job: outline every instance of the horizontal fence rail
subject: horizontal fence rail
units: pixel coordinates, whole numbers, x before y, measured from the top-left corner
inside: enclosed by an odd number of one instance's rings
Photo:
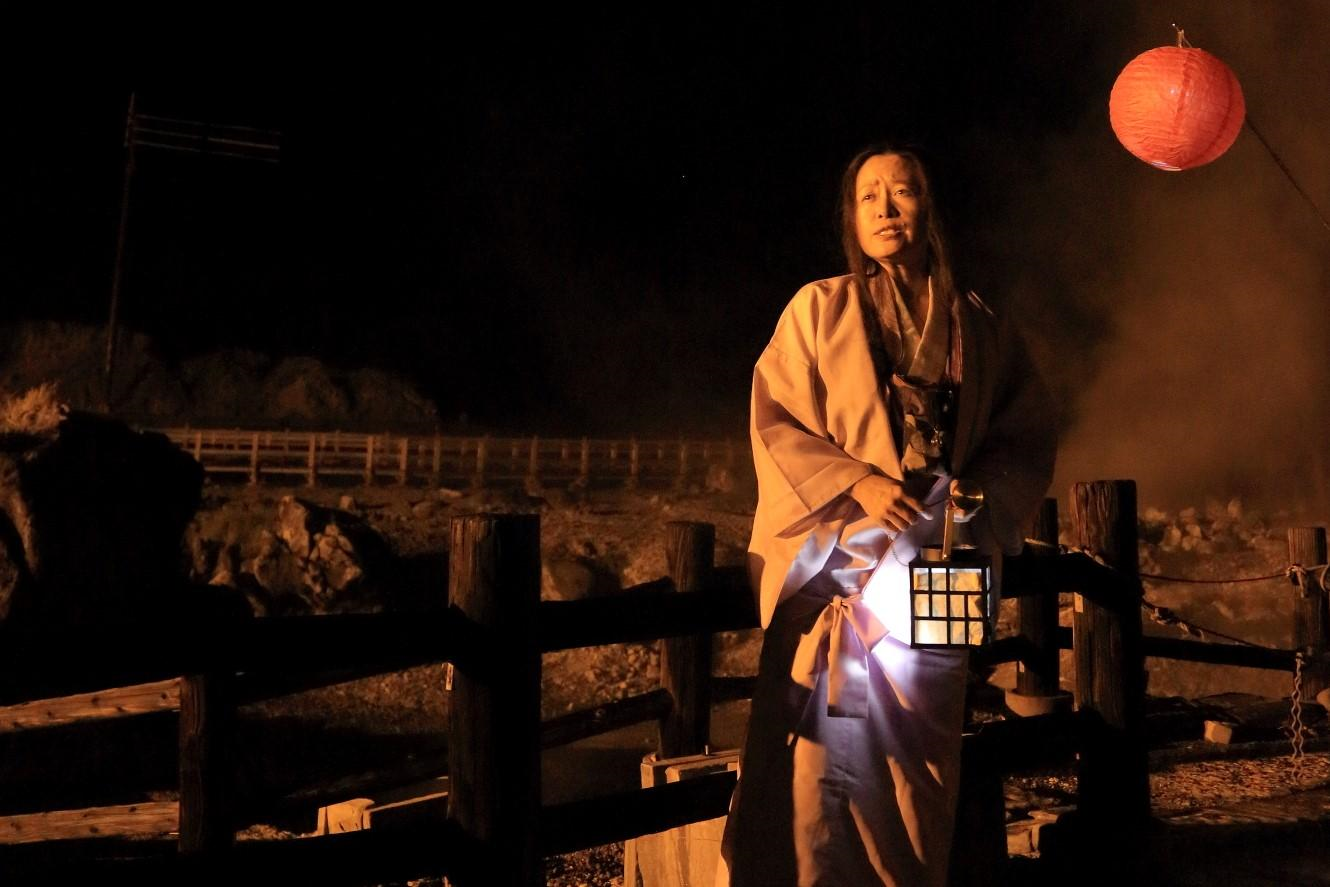
[[[568,486],[611,485],[655,487],[706,484],[710,472],[748,470],[748,442],[734,439],[612,439],[379,434],[325,431],[165,428],[156,430],[195,458],[209,475],[242,477],[252,483],[273,478],[313,486],[333,478],[371,485],[379,483],[451,485],[476,488],[489,483]]]

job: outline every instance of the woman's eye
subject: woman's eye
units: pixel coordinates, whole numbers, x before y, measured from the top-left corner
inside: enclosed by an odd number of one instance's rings
[[[871,193],[867,193],[862,196],[861,199],[862,202],[866,202],[870,201],[874,199],[875,195]]]
[[[899,188],[893,193],[897,196],[913,196],[914,192],[910,189],[906,188]]]

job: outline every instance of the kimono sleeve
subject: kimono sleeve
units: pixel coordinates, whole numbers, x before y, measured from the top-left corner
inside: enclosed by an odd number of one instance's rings
[[[1029,355],[1022,336],[1005,320],[999,327],[998,340],[999,375],[986,434],[965,470],[965,477],[978,483],[984,492],[986,519],[999,546],[1008,554],[1019,554],[1029,522],[1046,494],[1052,478],[1057,445],[1057,417],[1048,388]]]
[[[820,522],[839,515],[831,513],[854,505],[840,496],[873,470],[869,465],[851,457],[833,442],[826,426],[824,386],[816,370],[816,349],[810,341],[812,335],[787,313],[755,366],[751,402],[751,436],[760,498],[767,525],[779,536],[786,537],[805,532]]]

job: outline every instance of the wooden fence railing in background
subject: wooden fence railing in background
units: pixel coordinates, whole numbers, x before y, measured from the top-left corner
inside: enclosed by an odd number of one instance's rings
[[[611,597],[569,602],[540,602],[538,517],[523,515],[471,515],[453,519],[449,609],[423,614],[342,615],[242,621],[205,634],[149,625],[48,635],[0,631],[0,675],[30,675],[28,697],[78,694],[0,708],[0,732],[179,708],[180,794],[176,848],[164,853],[160,842],[136,841],[106,849],[114,836],[163,830],[163,805],[0,817],[0,842],[17,833],[34,843],[0,846],[0,881],[31,877],[36,866],[49,881],[111,876],[141,883],[184,883],[196,878],[261,879],[273,871],[299,871],[302,881],[360,883],[447,875],[455,885],[542,884],[544,856],[624,840],[725,814],[735,777],[730,772],[570,803],[541,805],[539,750],[644,721],[659,723],[658,749],[667,756],[700,752],[708,741],[711,704],[752,695],[754,679],[711,676],[711,635],[757,625],[744,570],[713,565],[714,529],[705,524],[670,523],[666,542],[670,575]],[[1078,841],[1103,848],[1106,834],[1116,834],[1113,854],[1131,852],[1120,836],[1139,833],[1149,814],[1143,715],[1145,657],[1184,649],[1186,659],[1292,670],[1295,651],[1143,638],[1134,555],[1134,491],[1129,481],[1077,485],[1073,491],[1073,538],[1102,559],[1038,547],[1005,562],[1004,596],[1016,597],[1026,636],[1006,637],[971,656],[976,665],[1020,662],[1018,689],[1031,698],[1054,696],[1059,685],[1057,647],[1074,648],[1078,664],[1077,709],[986,723],[965,737],[960,841],[955,883],[981,883],[975,871],[999,872],[1005,859],[1001,773],[1033,766],[1079,761]],[[243,702],[417,664],[447,660],[455,666],[446,764],[451,778],[448,817],[399,831],[368,831],[296,840],[233,842],[234,829],[281,805],[279,796],[236,798],[225,793],[226,755],[234,709]],[[662,644],[660,686],[655,691],[540,722],[540,653],[576,647],[652,640]],[[100,852],[40,852],[75,834],[87,837],[90,822],[101,837]],[[1067,632],[1046,599],[1065,591],[1076,594],[1076,625]],[[1324,554],[1324,530],[1298,531],[1298,552]],[[1056,508],[1042,511],[1035,538],[1055,538]],[[1324,620],[1307,654],[1320,657],[1326,648]],[[117,682],[141,685],[88,695],[92,685]],[[397,774],[399,783],[420,778],[420,763]]]
[[[626,487],[682,487],[705,483],[712,467],[749,471],[746,442],[727,439],[710,440],[518,438],[377,434],[332,432],[171,428],[158,430],[192,456],[213,476],[241,476],[254,484],[265,478],[283,478],[313,486],[331,479],[351,480],[368,485],[378,483],[450,485],[478,488],[487,484],[577,487],[619,485]]]

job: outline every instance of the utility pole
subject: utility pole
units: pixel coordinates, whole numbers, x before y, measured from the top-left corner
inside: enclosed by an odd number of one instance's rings
[[[215,124],[142,114],[136,111],[136,93],[131,93],[126,120],[125,137],[126,159],[106,339],[107,343],[104,372],[104,410],[110,412],[114,402],[114,376],[121,296],[125,272],[128,222],[138,149],[144,147],[180,152],[213,155],[278,163],[280,155],[280,132],[250,127]]]

